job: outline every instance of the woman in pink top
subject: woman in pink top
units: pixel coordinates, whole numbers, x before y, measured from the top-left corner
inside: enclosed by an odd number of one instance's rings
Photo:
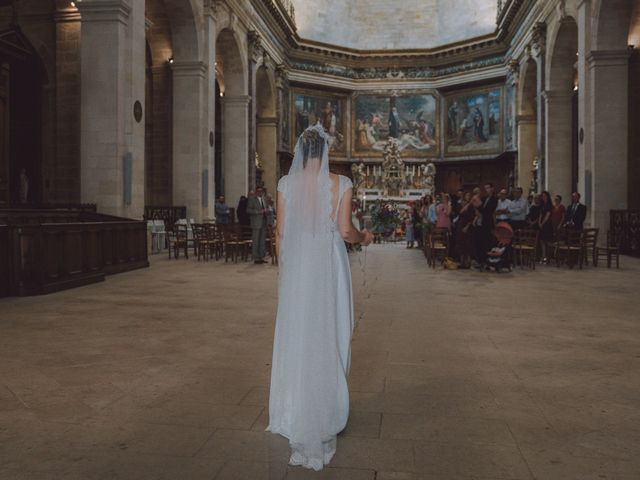
[[[451,211],[450,199],[448,194],[443,194],[441,203],[436,207],[437,222],[436,225],[437,228],[444,228],[450,230],[451,226],[451,221],[450,217]]]

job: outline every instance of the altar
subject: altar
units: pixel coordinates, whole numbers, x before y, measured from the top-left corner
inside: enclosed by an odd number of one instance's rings
[[[386,143],[383,153],[383,160],[381,164],[367,165],[363,162],[353,165],[352,170],[355,197],[361,201],[363,210],[366,210],[367,204],[381,200],[402,205],[418,200],[426,195],[434,195],[436,168],[433,163],[408,163],[403,161],[400,153],[401,149],[399,141],[391,137]]]

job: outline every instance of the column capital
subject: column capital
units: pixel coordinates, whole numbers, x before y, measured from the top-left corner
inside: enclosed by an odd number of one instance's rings
[[[249,95],[245,95],[227,96],[225,95],[222,99],[222,104],[226,106],[226,105],[235,106],[248,106],[253,98]]]
[[[264,126],[269,127],[267,126],[276,127],[278,124],[278,118],[276,117],[259,117],[256,122],[258,126]]]
[[[626,49],[624,50],[609,50],[591,51],[587,56],[587,62],[590,69],[600,66],[628,66],[629,59],[631,55],[631,50]]]
[[[88,22],[112,22],[117,21],[126,25],[132,8],[129,0],[85,0],[77,3],[77,8],[81,14],[83,23]]]
[[[199,76],[205,79],[208,67],[204,62],[198,61],[184,61],[182,62],[175,62],[171,64],[171,68],[175,77],[182,77]]]
[[[79,22],[81,19],[81,15],[78,9],[69,5],[69,6],[65,8],[57,9],[53,16],[55,24],[62,23],[66,23]]]

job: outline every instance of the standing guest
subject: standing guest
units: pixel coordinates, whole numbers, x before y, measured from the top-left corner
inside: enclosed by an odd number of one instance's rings
[[[414,208],[410,203],[405,213],[404,223],[405,227],[405,240],[407,243],[407,248],[413,248],[415,240],[414,228],[413,219],[413,212]]]
[[[414,235],[418,248],[422,248],[424,235],[422,225],[422,217],[420,212],[422,207],[422,200],[419,200],[413,208],[412,211]]]
[[[546,191],[543,191],[540,196],[540,213],[538,222],[540,233],[539,238],[543,264],[548,264],[548,252],[549,244],[553,239],[553,229],[551,217],[553,208],[550,194]]]
[[[252,252],[255,264],[260,264],[268,263],[264,259],[266,252],[265,239],[266,241],[267,213],[267,205],[262,188],[258,188],[254,196],[249,198],[247,206],[247,212],[250,216],[252,232]]]
[[[496,222],[508,222],[510,219],[511,204],[511,200],[507,198],[508,193],[506,189],[501,189],[498,195],[498,200],[496,208]]]
[[[540,195],[532,195],[531,202],[529,209],[529,213],[527,214],[526,221],[527,226],[532,229],[537,230],[539,229],[540,207]]]
[[[266,195],[266,200],[267,208],[266,206],[267,213],[266,211],[267,217],[267,228],[272,232],[275,227],[276,217],[276,213],[274,200],[271,195]]]
[[[581,195],[577,192],[572,193],[572,203],[567,210],[565,216],[564,227],[577,230],[582,230],[585,222],[587,211],[587,207],[580,203]]]
[[[217,200],[215,204],[215,214],[216,224],[221,225],[227,225],[230,221],[230,207],[226,204],[224,195],[220,195]]]
[[[437,207],[440,202],[440,198],[437,194],[435,197],[436,198],[432,198],[428,209],[427,216],[429,222],[432,226],[436,226],[438,218],[437,215]]]
[[[471,260],[473,252],[472,235],[473,222],[476,217],[476,212],[475,208],[480,206],[481,202],[480,197],[476,195],[472,197],[471,193],[467,192],[462,199],[462,204],[458,220],[456,224],[456,254],[460,264],[460,268],[467,269],[471,267]]]
[[[441,197],[441,202],[437,205],[436,210],[436,228],[438,228],[450,230],[451,228],[451,204],[448,193],[443,193]]]
[[[515,230],[521,229],[526,227],[526,221],[529,210],[529,204],[523,196],[523,189],[520,186],[513,191],[513,198],[511,201],[509,208],[509,217],[512,228]]]
[[[240,197],[240,199],[237,208],[236,213],[239,224],[247,227],[250,223],[250,218],[247,212],[248,198],[244,195]]]
[[[558,231],[563,223],[566,212],[566,208],[562,203],[562,198],[560,195],[556,195],[553,200],[553,205],[552,210],[551,221],[554,235],[556,235]]]
[[[491,248],[492,238],[492,234],[495,224],[495,212],[497,207],[498,201],[495,195],[494,185],[488,181],[484,186],[485,196],[480,207],[480,216],[477,234],[476,256],[479,264],[485,266],[487,258],[487,253]]]

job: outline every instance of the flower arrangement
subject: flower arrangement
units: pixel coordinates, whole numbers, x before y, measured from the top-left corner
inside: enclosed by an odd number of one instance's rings
[[[373,206],[371,213],[372,221],[373,224],[372,233],[387,236],[392,234],[401,223],[400,212],[397,205],[389,202],[385,203],[381,202]]]

